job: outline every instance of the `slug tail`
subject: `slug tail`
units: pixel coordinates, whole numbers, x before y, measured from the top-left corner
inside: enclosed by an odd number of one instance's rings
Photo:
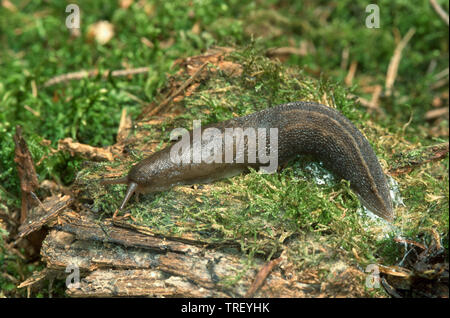
[[[127,191],[124,199],[119,209],[119,210],[123,210],[126,204],[129,200],[133,194],[136,190],[138,186],[137,183],[133,182],[129,183]]]

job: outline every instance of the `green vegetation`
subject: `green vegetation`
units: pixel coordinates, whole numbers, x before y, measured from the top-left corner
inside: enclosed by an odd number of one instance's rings
[[[396,155],[448,140],[448,120],[425,121],[425,115],[437,100],[448,106],[448,90],[446,86],[436,87],[437,75],[448,67],[448,28],[426,1],[379,1],[381,26],[378,30],[364,27],[366,1],[341,1],[330,3],[323,1],[213,1],[135,1],[127,8],[121,8],[116,1],[76,1],[81,10],[81,36],[73,37],[65,26],[67,3],[59,1],[17,1],[12,6],[0,5],[0,209],[12,213],[20,208],[20,187],[15,167],[13,137],[16,125],[21,124],[35,162],[40,182],[48,178],[70,186],[80,170],[76,185],[83,190],[82,197],[104,216],[109,216],[120,203],[125,187],[120,185],[100,188],[92,180],[102,175],[106,166],[121,167],[118,171],[126,172],[131,162],[99,164],[82,167],[83,160],[64,152],[51,153],[60,139],[70,137],[79,142],[95,146],[114,145],[122,109],[126,108],[135,121],[142,110],[142,105],[159,99],[170,78],[183,83],[172,66],[176,59],[197,55],[214,45],[237,47],[227,59],[242,66],[242,76],[230,77],[220,72],[202,81],[196,92],[181,102],[184,112],[174,120],[157,125],[139,127],[148,141],[167,141],[171,128],[183,126],[191,129],[192,119],[201,119],[204,124],[246,114],[288,101],[313,100],[336,107],[355,123],[369,139],[386,171],[398,161]],[[173,235],[189,234],[208,242],[235,242],[251,257],[269,258],[278,253],[284,240],[299,240],[290,246],[289,256],[299,268],[315,267],[326,276],[336,259],[363,267],[371,263],[396,264],[403,256],[403,248],[392,240],[392,232],[387,234],[384,225],[356,213],[360,205],[346,182],[333,180],[325,185],[316,184],[313,169],[324,170],[307,157],[295,161],[277,175],[261,175],[255,172],[194,189],[184,187],[142,198],[139,203],[130,202],[129,209],[138,222],[149,226],[156,232]],[[447,159],[421,165],[410,172],[396,177],[405,206],[398,206],[395,225],[405,238],[421,240],[432,227],[444,237],[443,243],[448,252],[449,164]],[[388,65],[398,42],[413,27],[415,33],[403,52],[392,96],[380,95],[380,112],[370,112],[354,100],[351,94],[371,100],[372,92],[366,88],[378,85],[384,87]],[[150,72],[130,77],[95,77],[44,87],[45,82],[57,75],[83,70],[114,70],[148,65]],[[19,282],[42,264],[29,264],[9,252],[4,243],[7,234],[0,224],[0,268]],[[107,20],[115,26],[115,36],[104,46],[88,39],[88,27],[99,20]],[[306,54],[289,56],[282,64],[264,56],[268,48],[288,46],[304,47]],[[0,275],[0,290],[7,296],[25,296],[26,291],[15,288],[17,282]],[[344,84],[349,65],[357,62],[357,70],[349,88]],[[328,252],[318,253],[301,242],[314,246],[319,244]],[[383,295],[382,291],[374,291],[373,296]],[[133,152],[136,162],[141,154]],[[441,2],[448,13],[448,3]],[[47,295],[42,291],[31,296]]]

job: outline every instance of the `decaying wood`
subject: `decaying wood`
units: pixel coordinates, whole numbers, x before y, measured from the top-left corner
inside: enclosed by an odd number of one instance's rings
[[[117,297],[126,296],[169,297],[243,297],[250,290],[255,297],[317,297],[328,295],[318,279],[312,280],[310,276],[295,271],[293,266],[284,258],[279,258],[266,264],[263,259],[256,259],[249,265],[246,257],[238,249],[219,247],[205,247],[200,244],[187,243],[137,232],[132,228],[118,227],[109,219],[98,221],[93,216],[83,215],[67,209],[58,217],[58,221],[43,242],[41,253],[42,259],[47,265],[47,270],[64,275],[67,266],[77,265],[82,277],[78,288],[72,287],[67,289],[67,295],[74,297]],[[22,286],[29,286],[43,278],[45,273],[37,273],[37,278],[23,283]],[[339,278],[329,286],[342,283]],[[343,287],[343,294],[348,291]]]
[[[135,247],[162,252],[166,251],[170,251],[179,253],[183,253],[194,247],[178,242],[157,238],[150,235],[146,235],[130,230],[114,226],[111,220],[97,222],[86,216],[80,216],[74,212],[68,212],[59,217],[59,221],[55,228],[75,235],[77,239],[89,241],[99,241],[107,243],[113,243],[122,245],[126,247]]]
[[[70,205],[73,200],[70,196],[66,195],[62,197],[60,195],[56,196],[53,196],[46,199],[42,206],[35,207],[41,211],[35,213],[30,217],[26,219],[24,223],[19,227],[19,232],[17,236],[17,240],[18,240],[42,228],[43,225],[55,219],[64,209]]]
[[[193,297],[227,297],[224,293],[209,289],[200,288],[187,279],[177,276],[166,276],[163,272],[155,270],[98,270],[86,277],[79,288],[72,288],[67,291],[68,295],[74,297],[85,297],[86,295],[98,297]]]
[[[89,159],[95,161],[113,161],[113,155],[109,147],[105,148],[94,147],[89,145],[79,143],[72,140],[72,138],[66,138],[58,141],[58,150],[67,151],[73,156],[78,155],[84,158]]]
[[[441,238],[439,234],[436,230],[430,229],[432,241],[429,243],[425,241],[421,243],[408,240],[404,241],[397,241],[403,244],[406,243],[405,254],[400,266],[388,266],[378,265],[379,271],[382,275],[381,280],[383,286],[390,295],[397,298],[406,297],[429,297],[448,298],[449,290],[448,284],[449,270],[448,256],[441,244]]]
[[[27,279],[17,286],[17,288],[22,288],[34,285],[35,284],[40,282],[47,277],[48,271],[45,267],[42,271],[36,272],[31,276]]]
[[[15,155],[14,160],[16,163],[19,177],[22,196],[21,204],[21,208],[20,223],[23,223],[27,217],[29,209],[34,205],[32,203],[34,199],[31,194],[33,192],[39,187],[39,184],[32,157],[25,140],[22,135],[22,129],[19,125],[16,128],[16,134],[14,135],[15,149]]]
[[[86,279],[82,280],[80,289],[68,291],[71,296],[167,296],[202,297],[209,296],[222,297],[244,294],[244,289],[241,285],[235,286],[230,291],[228,287],[215,288],[220,279],[226,276],[234,277],[235,273],[244,270],[245,266],[239,256],[226,254],[160,238],[151,237],[120,228],[116,229],[106,222],[100,223],[96,227],[85,219],[77,220],[72,212],[68,218],[63,215],[61,227],[73,232],[52,230],[44,242],[41,253],[43,259],[47,264],[48,268],[64,270],[70,264],[76,264],[82,272],[92,272]]]

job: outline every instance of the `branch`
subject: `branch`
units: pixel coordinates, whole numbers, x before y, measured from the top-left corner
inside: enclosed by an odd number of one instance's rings
[[[449,26],[449,16],[436,1],[437,0],[429,0],[429,1],[433,8],[443,21]]]
[[[49,87],[53,85],[74,80],[78,80],[89,77],[96,77],[99,73],[99,69],[91,70],[88,71],[84,70],[77,72],[75,72],[59,75],[47,81],[44,85],[44,87]],[[128,76],[138,74],[146,73],[149,71],[149,67],[142,67],[138,68],[119,70],[115,70],[111,72],[110,70],[105,70],[102,74],[102,78],[106,78],[110,75],[113,77]]]
[[[388,70],[387,72],[385,86],[386,92],[386,96],[390,96],[392,94],[392,90],[395,80],[397,76],[398,68],[401,58],[403,49],[405,48],[407,44],[415,33],[415,29],[411,28],[407,33],[400,41],[395,49],[394,53],[389,64]]]

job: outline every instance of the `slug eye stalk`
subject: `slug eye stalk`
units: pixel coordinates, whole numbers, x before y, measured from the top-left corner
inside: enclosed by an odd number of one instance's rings
[[[120,211],[124,209],[125,206],[137,188],[138,186],[138,184],[134,182],[130,182],[132,183],[129,183],[125,197],[119,209]]]

